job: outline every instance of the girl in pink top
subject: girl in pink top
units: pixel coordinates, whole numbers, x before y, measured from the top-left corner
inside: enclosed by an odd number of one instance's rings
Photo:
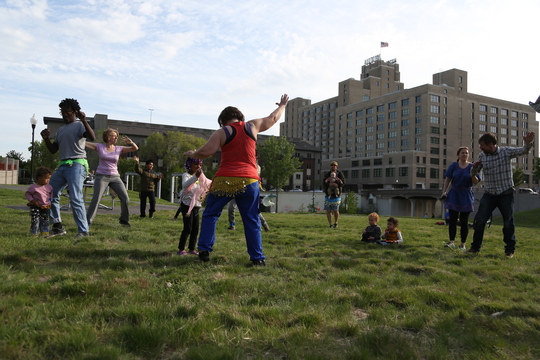
[[[48,167],[39,167],[36,172],[36,179],[37,183],[31,185],[26,192],[25,195],[28,201],[27,207],[28,205],[30,208],[31,222],[31,233],[34,237],[38,237],[38,228],[42,236],[49,236],[49,210],[51,206],[51,201],[53,189],[49,182],[53,172]]]
[[[86,148],[96,151],[99,157],[99,161],[94,182],[94,190],[93,197],[87,212],[87,216],[88,224],[91,225],[96,215],[99,204],[105,190],[108,186],[117,194],[121,204],[121,214],[119,220],[120,224],[130,226],[129,219],[129,208],[128,210],[129,197],[124,184],[119,175],[117,165],[120,154],[131,152],[138,150],[138,146],[130,139],[126,136],[122,136],[122,142],[130,146],[117,146],[115,145],[118,140],[119,134],[117,130],[108,128],[103,134],[103,138],[104,144],[86,142]]]

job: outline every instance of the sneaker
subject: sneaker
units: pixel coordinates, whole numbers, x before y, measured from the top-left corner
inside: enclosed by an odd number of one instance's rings
[[[198,253],[196,250],[192,250],[190,251],[186,254],[193,255],[199,255],[199,251]]]
[[[514,253],[506,252],[505,254],[506,258],[512,258],[514,257]]]
[[[261,260],[254,260],[250,261],[252,262],[252,266],[266,266],[266,263],[264,259],[259,259]]]
[[[76,240],[79,240],[86,237],[90,236],[89,232],[79,232],[78,234],[74,236],[75,241]]]
[[[184,250],[181,251],[179,251],[178,250],[177,255],[182,256],[182,255],[186,255],[189,253]]]
[[[118,222],[122,225],[123,225],[127,227],[131,227],[130,223],[127,221],[121,220]]]
[[[203,250],[201,251],[200,251],[198,255],[200,260],[203,262],[208,262],[210,260],[209,255],[209,251]]]
[[[234,225],[232,225],[228,227],[228,230],[235,230],[236,229]]]
[[[62,236],[66,235],[66,231],[64,227],[62,226],[58,227],[54,227],[54,225],[50,231],[48,238],[51,238],[57,236]]]
[[[333,228],[337,228],[338,227],[338,223],[335,223],[333,226]]]
[[[480,253],[479,252],[479,250],[472,248],[468,249],[470,250],[465,251],[465,253],[472,254]]]
[[[455,248],[455,244],[451,242],[450,242],[446,244],[445,243],[444,247],[453,248]]]
[[[51,234],[47,231],[48,232],[42,232],[41,231],[40,236],[47,237]]]
[[[461,250],[467,250],[465,245],[460,245],[459,248]]]

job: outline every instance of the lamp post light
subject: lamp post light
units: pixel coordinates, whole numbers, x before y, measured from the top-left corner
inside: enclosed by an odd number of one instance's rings
[[[32,128],[32,136],[31,155],[31,176],[30,183],[33,184],[34,182],[34,177],[33,179],[34,173],[34,168],[33,164],[34,160],[34,140],[35,128],[37,124],[38,121],[34,113],[33,115],[30,119],[30,121]]]

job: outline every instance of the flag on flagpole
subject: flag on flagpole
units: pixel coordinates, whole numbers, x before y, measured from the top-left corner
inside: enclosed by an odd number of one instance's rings
[[[388,47],[389,46],[388,42],[381,42],[381,48],[384,47]]]

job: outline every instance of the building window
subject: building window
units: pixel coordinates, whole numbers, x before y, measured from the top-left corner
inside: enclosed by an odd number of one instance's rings
[[[432,103],[433,102],[439,103],[440,101],[440,96],[436,95],[430,95],[430,99]]]
[[[440,106],[436,105],[430,105],[430,109],[431,113],[438,113],[436,114],[440,113]]]
[[[386,177],[395,177],[395,168],[386,168],[385,173],[386,171]]]
[[[421,129],[420,127],[416,127],[415,129],[415,133],[416,135],[420,135],[421,133]]]
[[[437,155],[439,154],[439,148],[437,147],[431,147],[430,150],[430,154]]]
[[[421,145],[421,139],[420,137],[416,137],[415,140],[415,145]],[[419,149],[418,151],[420,151]]]
[[[373,108],[370,108],[366,109],[366,114],[373,114],[374,110]]]
[[[435,179],[439,179],[439,169],[435,168],[431,168],[430,171],[430,178]]]
[[[389,131],[388,134],[388,138],[396,138],[397,136],[397,131]]]
[[[440,144],[440,139],[437,137],[431,137],[430,139],[430,143],[433,144]]]
[[[373,126],[367,126],[366,129],[366,133],[370,133],[373,132],[374,128]]]
[[[408,116],[409,114],[409,109],[407,108],[403,109],[402,108],[401,113],[402,117]]]
[[[419,94],[415,99],[416,103],[420,103],[421,101],[421,97]]]
[[[440,128],[436,127],[430,127],[430,132],[433,134],[440,134]]]
[[[356,122],[356,126],[360,126],[363,125],[363,119],[359,118],[361,119],[357,119]]]
[[[385,138],[385,134],[383,133],[377,133],[376,136],[377,140],[383,140]]]
[[[408,167],[399,167],[399,176],[401,177],[408,176]]]
[[[409,139],[402,139],[401,142],[401,146],[404,147],[408,147],[409,145]],[[406,149],[401,149],[404,150]]]
[[[494,107],[492,107],[491,106],[490,111],[492,114],[497,114],[498,112],[498,108]]]
[[[366,117],[366,124],[372,124],[373,122],[373,116],[370,116]]]
[[[435,165],[439,165],[439,158],[430,158],[430,164]]]
[[[392,102],[388,104],[388,108],[391,109],[395,109],[397,107],[397,103],[396,102]]]
[[[395,129],[397,126],[397,122],[393,121],[394,122],[389,122],[388,125],[388,129]]]
[[[487,112],[487,106],[485,105],[479,105],[479,111],[483,112]]]
[[[401,121],[401,125],[402,127],[410,125],[409,124],[409,119],[405,119]]]
[[[426,168],[424,167],[418,167],[416,172],[416,176],[421,178],[425,178],[426,176]]]
[[[388,141],[388,148],[395,148],[397,144],[395,140],[390,140],[392,141]]]
[[[374,169],[373,176],[376,178],[381,178],[382,176],[382,169],[378,168],[376,169]]]
[[[430,116],[430,123],[435,124],[440,124],[440,118],[436,116]]]
[[[417,114],[421,113],[421,105],[419,105],[415,107],[415,113]]]
[[[488,126],[484,124],[480,124],[479,127],[479,131],[482,132],[486,132],[487,127]]]
[[[352,170],[351,173],[351,177],[354,178],[358,178],[359,172],[359,170]]]
[[[409,134],[409,129],[402,129],[401,132],[401,136],[408,136]]]
[[[401,102],[401,106],[404,107],[409,105],[409,99],[403,99]]]
[[[385,146],[384,142],[379,142],[376,144],[376,148],[379,149],[384,149],[384,144]]]
[[[377,112],[381,112],[385,110],[385,106],[383,105],[378,105],[377,108]]]
[[[370,169],[362,169],[362,178],[369,178],[370,176]]]
[[[379,122],[384,121],[385,117],[384,118],[384,114],[378,114],[377,117],[377,122]]]

